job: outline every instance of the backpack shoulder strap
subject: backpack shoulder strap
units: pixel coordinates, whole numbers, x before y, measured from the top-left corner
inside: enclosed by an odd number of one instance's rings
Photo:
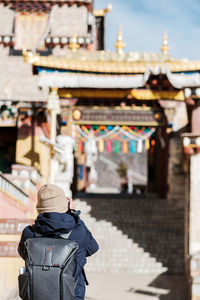
[[[86,276],[84,268],[82,270],[83,277],[84,276],[85,283],[88,287],[89,283]]]
[[[32,225],[33,232],[35,237],[40,237],[43,235],[39,233],[38,233],[36,229],[36,225]]]

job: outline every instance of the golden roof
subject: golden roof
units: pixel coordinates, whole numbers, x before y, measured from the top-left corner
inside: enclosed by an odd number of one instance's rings
[[[41,56],[28,51],[29,52],[24,51],[24,58],[25,62],[29,63],[35,66],[76,71],[92,72],[99,73],[107,73],[118,74],[122,73],[127,74],[144,73],[148,67],[155,69],[159,66],[161,69],[167,66],[170,72],[178,72],[195,71],[200,70],[200,61],[190,61],[186,59],[174,59],[168,54],[159,53],[133,52],[125,53],[120,53],[108,51],[97,51],[89,52],[89,51],[81,49],[75,52],[66,49],[66,55],[58,57],[52,55],[50,56]]]
[[[96,90],[88,89],[69,89],[63,88],[65,89],[58,89],[58,93],[59,97],[64,98],[94,98],[92,99],[99,98],[108,98],[121,99],[125,98],[129,96],[131,99],[144,100],[159,100],[166,99],[180,101],[184,101],[185,99],[184,92],[182,91],[159,91],[144,89],[129,89],[128,91],[124,89],[112,90],[94,89]]]

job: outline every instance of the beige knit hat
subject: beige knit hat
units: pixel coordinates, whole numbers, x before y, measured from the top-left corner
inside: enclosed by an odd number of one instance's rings
[[[38,192],[38,202],[36,207],[39,214],[41,213],[48,212],[54,212],[65,213],[68,209],[68,201],[63,190],[63,189],[56,185],[52,184],[46,184],[41,187]]]

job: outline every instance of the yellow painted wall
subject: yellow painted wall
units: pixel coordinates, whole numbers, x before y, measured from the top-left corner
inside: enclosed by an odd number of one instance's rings
[[[0,298],[1,300],[16,299],[16,296],[14,299],[14,296],[18,294],[18,281],[19,267],[23,266],[24,265],[24,261],[20,258],[7,258],[1,257],[0,260],[0,271],[1,269],[0,278]]]
[[[0,299],[3,300],[8,300],[16,299],[16,295],[18,294],[18,280],[19,268],[24,265],[24,261],[19,257],[0,257]],[[12,241],[10,242],[17,241],[17,243],[20,239],[20,235],[0,235],[0,241]]]
[[[22,164],[29,166],[33,166],[37,168],[40,172],[42,176],[41,184],[43,184],[47,183],[48,175],[48,171],[50,159],[50,153],[49,148],[40,141],[40,136],[35,136],[33,146],[34,144],[34,149],[32,149],[32,137],[30,136],[25,137],[27,138],[22,139],[18,139],[16,145],[16,162]]]

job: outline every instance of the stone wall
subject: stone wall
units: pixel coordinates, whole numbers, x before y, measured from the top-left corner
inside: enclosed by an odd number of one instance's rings
[[[6,100],[25,101],[46,101],[48,95],[48,91],[46,89],[42,89],[42,90],[38,88],[38,77],[32,74],[32,67],[30,64],[26,64],[22,56],[13,56],[9,55],[9,47],[5,47],[2,45],[0,45],[0,70],[1,68],[0,77],[0,99],[3,100],[8,99]],[[4,27],[3,23],[1,26],[1,19],[2,15],[0,10],[0,26]]]
[[[189,233],[190,237],[189,242],[190,246],[189,253],[192,255],[200,251],[200,154],[197,154],[191,157],[190,174],[190,214],[189,216],[190,220]]]
[[[190,177],[190,183],[189,187],[190,189],[189,198],[188,223],[188,232],[189,242],[188,257],[190,260],[190,271],[191,295],[191,300],[200,300],[200,229],[200,172],[200,154],[197,154],[190,157],[190,167],[189,171]]]
[[[51,19],[52,17],[50,24],[51,35],[54,36],[66,36],[70,37],[74,33],[75,33],[79,36],[87,37],[88,25],[88,11],[86,7],[84,6],[76,7],[78,6],[74,5],[70,7],[66,5],[59,7],[56,5],[53,9]]]
[[[175,207],[184,207],[185,205],[185,184],[184,161],[182,142],[181,138],[180,136],[176,136],[172,138],[171,137],[169,144],[169,154],[168,175],[168,195],[167,197],[170,204]]]

